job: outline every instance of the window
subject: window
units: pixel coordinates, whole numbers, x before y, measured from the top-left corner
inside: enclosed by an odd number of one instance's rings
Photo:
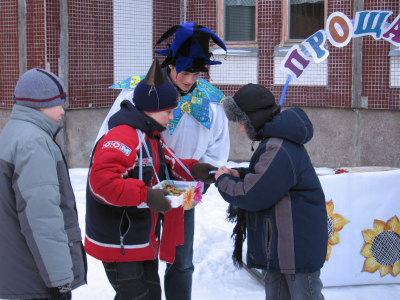
[[[319,30],[324,28],[326,20],[326,0],[283,0],[283,25],[282,44],[294,42],[296,43],[300,40],[304,40]]]
[[[217,0],[218,20],[217,34],[225,43],[227,47],[227,52],[222,51],[216,47],[212,50],[215,60],[221,61],[223,65],[213,66],[210,67],[210,80],[212,84],[227,85],[243,85],[249,83],[258,83],[258,48],[256,44],[257,40],[257,0]]]
[[[153,25],[152,21],[153,7],[151,1],[131,0],[113,0],[113,45],[111,49],[114,59],[114,84],[129,77],[129,76],[147,74],[149,66],[151,65],[153,52],[152,47],[153,42],[152,37]],[[136,28],[137,30],[131,32],[130,28]]]
[[[257,17],[256,0],[218,0],[218,35],[226,42],[248,43],[250,42],[255,43],[256,39],[257,22],[256,21]]]
[[[390,74],[389,72],[390,78],[390,88],[396,88],[400,87],[400,48],[393,45],[391,45],[389,54],[390,60]]]

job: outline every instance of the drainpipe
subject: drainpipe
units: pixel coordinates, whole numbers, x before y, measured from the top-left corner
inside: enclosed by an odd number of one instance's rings
[[[27,55],[26,34],[26,1],[24,0],[18,0],[18,16],[19,48],[19,72],[20,76],[27,71]]]
[[[357,37],[353,39],[352,67],[353,74],[352,77],[352,84],[351,105],[356,115],[356,123],[355,146],[355,166],[361,166],[361,151],[360,130],[361,132],[360,124],[362,115],[360,109],[361,108],[368,108],[368,102],[366,98],[362,97],[362,57],[363,37]],[[354,0],[354,13],[360,11],[364,10],[364,0]]]
[[[58,136],[58,141],[62,150],[67,161],[69,161],[69,155],[67,129],[68,112],[67,111],[69,104],[68,96],[69,94],[69,85],[68,78],[69,70],[68,66],[69,62],[69,58],[68,54],[69,48],[68,21],[68,5],[67,0],[60,0],[60,36],[59,55],[60,55],[58,63],[59,63],[59,77],[64,84],[67,92],[67,97],[66,101],[63,106],[63,107],[66,112],[62,119],[60,123],[62,129]]]
[[[353,39],[352,68],[353,72],[352,79],[352,93],[351,106],[354,108],[367,108],[367,103],[366,99],[362,99],[361,92],[362,94],[362,57],[363,37],[357,37]],[[354,0],[354,13],[360,11],[364,10],[364,0]]]
[[[182,23],[186,23],[186,19],[187,5],[187,0],[181,0],[181,5],[180,22]]]

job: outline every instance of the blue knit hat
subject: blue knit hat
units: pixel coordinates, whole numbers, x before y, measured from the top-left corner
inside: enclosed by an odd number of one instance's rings
[[[33,108],[47,108],[62,105],[66,100],[66,89],[63,83],[56,75],[49,71],[43,69],[35,68],[27,71],[20,77],[15,87],[14,98],[15,103]]]
[[[149,112],[156,112],[176,108],[178,104],[178,93],[177,91],[171,82],[165,80],[159,63],[157,57],[153,62],[146,76],[137,86],[134,91],[134,102],[136,107],[141,110]]]
[[[156,50],[155,52],[164,56],[167,56],[161,66],[163,68],[171,64],[176,64],[176,72],[179,73],[184,70],[191,72],[206,72],[208,71],[205,65],[212,65],[221,64],[221,62],[209,60],[212,54],[209,51],[209,41],[211,39],[220,47],[227,51],[226,47],[222,40],[211,30],[203,26],[190,22],[173,26],[163,34],[156,44],[156,46],[169,37],[175,34],[175,37],[170,47],[164,50]]]

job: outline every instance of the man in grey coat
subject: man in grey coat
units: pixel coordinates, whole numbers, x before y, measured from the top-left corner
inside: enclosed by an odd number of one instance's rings
[[[59,128],[59,123],[64,112],[62,105],[66,99],[66,89],[61,80],[51,72],[40,69],[31,69],[22,75],[16,85],[14,97],[15,103],[9,120],[0,135],[0,285],[0,298],[15,299],[71,299],[71,290],[86,283],[87,266],[85,253],[82,245],[75,200],[69,177],[66,163],[60,148],[54,140]]]

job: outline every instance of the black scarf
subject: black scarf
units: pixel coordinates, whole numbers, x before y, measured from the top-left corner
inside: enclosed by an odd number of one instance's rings
[[[230,204],[227,210],[227,220],[232,223],[236,223],[231,236],[234,240],[234,250],[232,255],[233,263],[238,269],[243,268],[242,253],[243,244],[246,238],[246,217],[245,210],[239,208]]]

